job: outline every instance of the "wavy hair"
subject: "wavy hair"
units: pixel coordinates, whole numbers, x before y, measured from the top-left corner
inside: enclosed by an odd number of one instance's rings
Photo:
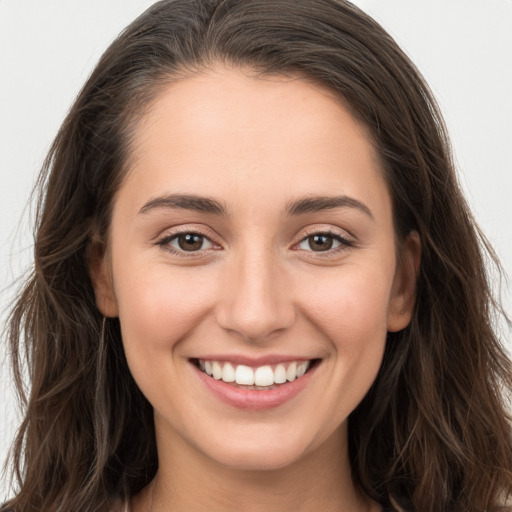
[[[118,319],[104,321],[97,308],[88,269],[88,253],[93,232],[107,238],[113,197],[130,165],[130,144],[139,120],[161,89],[180,77],[197,73],[216,62],[252,69],[255,74],[300,76],[332,88],[369,132],[391,192],[397,240],[402,240],[415,229],[423,247],[412,323],[401,332],[389,333],[382,367],[369,393],[349,418],[350,457],[354,475],[362,489],[373,499],[400,512],[495,512],[503,509],[512,491],[511,417],[507,414],[512,383],[512,366],[496,333],[495,315],[502,311],[492,295],[486,263],[500,264],[474,221],[458,185],[444,123],[431,93],[418,71],[381,26],[346,0],[166,0],[156,3],[129,26],[106,51],[74,103],[51,148],[40,175],[35,238],[35,267],[13,306],[8,331],[15,379],[24,407],[24,417],[12,451],[17,493],[7,506],[15,512],[108,511],[115,497],[131,497],[152,479],[158,467],[152,409],[130,375],[124,355]],[[28,370],[29,382],[24,386],[24,370]]]

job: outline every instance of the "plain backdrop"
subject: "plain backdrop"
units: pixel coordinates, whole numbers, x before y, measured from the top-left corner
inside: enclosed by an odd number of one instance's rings
[[[377,19],[396,39],[426,78],[439,102],[451,134],[461,183],[478,221],[495,247],[508,275],[512,273],[512,0],[358,0],[354,2]],[[31,226],[28,205],[30,192],[46,152],[74,98],[102,53],[117,34],[133,19],[154,2],[146,0],[0,0],[0,321],[4,324],[8,304],[16,288],[12,284],[30,264],[32,252]],[[7,364],[4,360],[5,345],[0,344],[0,462],[5,458],[18,420]],[[0,503],[8,494],[7,485],[0,483]],[[510,286],[504,297],[507,310],[511,312]]]

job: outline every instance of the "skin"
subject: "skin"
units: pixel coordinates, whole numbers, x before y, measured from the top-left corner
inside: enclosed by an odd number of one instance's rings
[[[304,80],[279,77],[255,78],[249,71],[218,66],[174,83],[161,93],[135,132],[129,171],[115,198],[108,244],[96,243],[91,271],[99,308],[106,317],[119,316],[127,359],[134,378],[154,408],[160,470],[152,483],[132,501],[133,511],[310,511],[377,511],[380,507],[359,492],[351,479],[347,443],[347,418],[368,391],[381,365],[387,331],[401,330],[409,324],[414,300],[415,273],[419,262],[419,241],[413,233],[400,247],[402,263],[399,267],[390,194],[367,133],[332,92]],[[189,358],[222,353],[254,357],[278,354],[322,359],[305,388],[289,402],[267,411],[238,409],[215,399],[197,376]],[[214,199],[226,209],[226,215],[147,204],[167,194],[191,194]],[[343,206],[293,215],[285,212],[290,202],[313,196],[347,196],[364,206]],[[181,253],[175,235],[186,230],[206,235],[199,250]],[[349,240],[349,245],[334,241],[332,249],[320,252],[307,236],[326,232]]]

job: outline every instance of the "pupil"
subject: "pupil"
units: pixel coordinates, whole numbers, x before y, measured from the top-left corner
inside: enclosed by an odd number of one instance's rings
[[[333,243],[332,237],[325,235],[314,235],[310,237],[310,247],[314,250],[320,251],[324,251],[328,250],[332,247]]]
[[[203,242],[203,236],[196,234],[183,234],[178,239],[178,244],[180,248],[186,251],[192,251],[201,249]]]

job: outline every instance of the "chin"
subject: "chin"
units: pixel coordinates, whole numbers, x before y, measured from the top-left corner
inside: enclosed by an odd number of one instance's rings
[[[210,458],[225,467],[242,471],[274,471],[293,466],[308,455],[310,443],[303,439],[280,435],[276,436],[266,435],[263,430],[259,435],[236,439],[232,437],[227,441],[214,443],[214,448],[209,447],[207,454]]]
[[[217,462],[228,468],[243,471],[277,471],[292,466],[301,458],[297,451],[292,449],[282,449],[278,451],[268,449],[264,446],[260,446],[253,449],[248,449],[234,453],[216,454],[215,458]]]

